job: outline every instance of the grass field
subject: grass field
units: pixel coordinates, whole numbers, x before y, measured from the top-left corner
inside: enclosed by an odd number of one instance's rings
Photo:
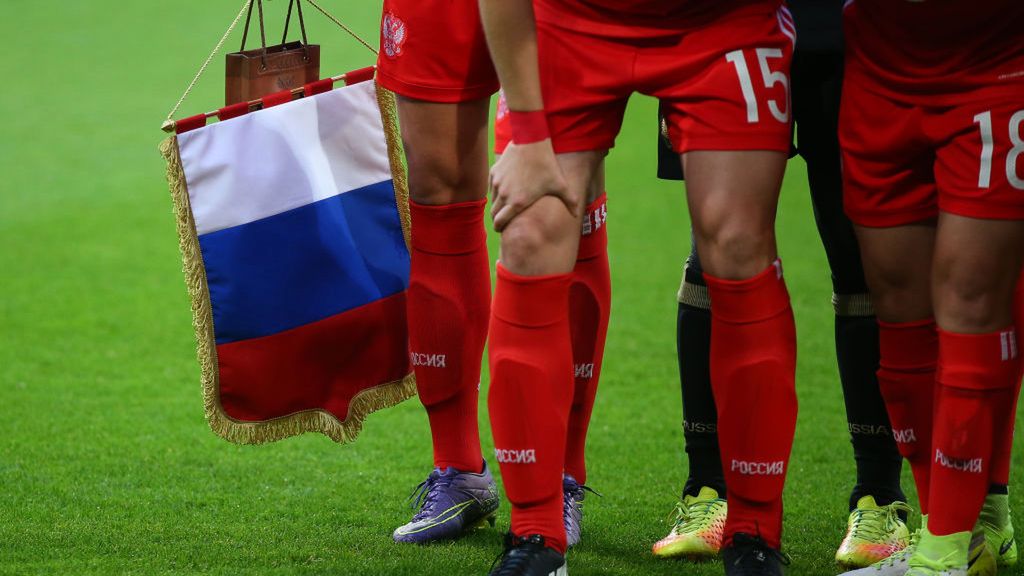
[[[240,1],[114,2],[4,0],[0,9],[0,34],[15,50],[0,60],[0,74],[9,86],[0,95],[0,545],[0,574],[484,574],[499,549],[499,531],[484,529],[457,543],[420,548],[393,545],[388,535],[410,515],[404,499],[430,467],[430,443],[425,415],[416,399],[370,418],[358,443],[342,447],[315,435],[257,447],[233,446],[214,436],[204,422],[190,316],[163,167],[156,149],[164,116],[234,14]],[[721,574],[721,566],[654,561],[648,547],[667,530],[667,518],[685,475],[674,347],[675,292],[689,240],[683,193],[678,185],[654,180],[654,102],[636,98],[609,164],[614,311],[589,447],[590,483],[605,496],[588,500],[584,542],[569,555],[573,574]],[[795,559],[789,575],[833,575],[832,554],[842,535],[853,468],[833,351],[829,275],[812,222],[802,161],[795,160],[785,181],[779,227],[800,337],[798,385],[801,411],[788,487],[785,548]],[[371,63],[370,53],[309,9],[311,39],[324,44],[324,73],[341,72]],[[322,0],[358,32],[374,41],[381,0]],[[220,58],[180,114],[187,115],[215,107],[222,97]],[[1014,489],[1014,507],[1024,511],[1023,490]],[[282,12],[284,0],[273,0],[270,11]],[[508,527],[505,507],[498,528]]]

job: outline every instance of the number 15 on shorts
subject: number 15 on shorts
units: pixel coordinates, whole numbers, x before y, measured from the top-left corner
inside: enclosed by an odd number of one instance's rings
[[[752,55],[750,50],[737,50],[730,52],[725,55],[726,60],[734,66],[746,105],[747,122],[751,124],[760,122],[761,116],[761,107],[766,106],[772,117],[779,122],[786,123],[790,121],[789,86],[789,79],[784,71],[772,71],[772,61],[783,59],[784,55],[782,50],[778,48],[755,48]],[[758,65],[764,88],[770,90],[777,85],[781,85],[784,91],[785,96],[782,102],[767,98],[764,104],[758,102],[748,63],[748,55],[754,57]]]

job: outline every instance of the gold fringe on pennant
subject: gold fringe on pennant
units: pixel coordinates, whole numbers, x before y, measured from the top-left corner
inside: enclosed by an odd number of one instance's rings
[[[396,202],[407,247],[411,254],[411,218],[409,204],[409,193],[406,160],[398,120],[396,97],[394,93],[384,88],[377,82],[376,87],[377,100],[383,122],[395,192]]]
[[[227,441],[240,444],[255,444],[271,442],[308,432],[319,432],[340,443],[352,442],[359,436],[364,419],[372,412],[394,406],[416,394],[415,378],[412,373],[402,379],[364,390],[351,399],[348,414],[343,422],[325,410],[308,410],[265,421],[255,422],[239,421],[226,414],[220,401],[218,361],[214,335],[212,308],[205,270],[192,212],[176,135],[161,142],[160,151],[167,164],[167,177],[174,207],[185,279],[192,306],[193,325],[197,342],[197,354],[200,365],[205,416],[212,430]],[[392,94],[388,115],[381,109],[388,135],[388,144],[395,181],[396,197],[407,245],[409,241],[408,189],[403,162],[396,166],[393,148],[397,126]],[[398,154],[402,154],[401,143],[398,137]]]

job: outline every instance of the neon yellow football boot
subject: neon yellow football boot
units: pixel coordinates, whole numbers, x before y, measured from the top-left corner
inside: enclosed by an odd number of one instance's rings
[[[976,525],[971,534],[968,554],[967,573],[968,576],[996,576],[998,568],[998,561],[996,553],[988,544],[986,533]]]
[[[909,560],[916,550],[922,534],[927,525],[927,516],[922,516],[921,521],[922,527],[911,533],[908,545],[904,548],[877,562],[867,567],[861,568],[846,572],[841,576],[905,576],[909,569]]]
[[[702,487],[697,497],[688,495],[676,506],[674,523],[670,533],[653,545],[653,555],[663,558],[677,558],[681,557],[696,561],[711,559],[718,555],[721,548],[727,511],[727,501],[720,497],[717,491],[709,487]]]
[[[910,534],[906,525],[899,516],[899,512],[912,512],[911,506],[899,501],[880,507],[872,496],[865,496],[858,500],[857,505],[849,517],[847,532],[835,556],[837,564],[844,569],[862,568],[876,563],[906,548],[910,543]]]
[[[914,553],[909,560],[909,568],[905,576],[995,576],[997,568],[995,557],[985,542],[984,534],[979,531],[974,533],[964,532],[941,536],[932,535],[926,528]]]
[[[986,498],[974,531],[982,530],[987,544],[990,550],[995,556],[999,566],[1014,566],[1017,562],[1018,556],[1009,506],[1008,494],[989,494]]]

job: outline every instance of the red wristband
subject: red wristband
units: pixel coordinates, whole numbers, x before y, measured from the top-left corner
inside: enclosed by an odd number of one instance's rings
[[[543,110],[537,110],[533,111],[509,111],[509,122],[511,130],[511,141],[516,144],[528,144],[538,142],[550,138],[550,132],[545,111]]]

